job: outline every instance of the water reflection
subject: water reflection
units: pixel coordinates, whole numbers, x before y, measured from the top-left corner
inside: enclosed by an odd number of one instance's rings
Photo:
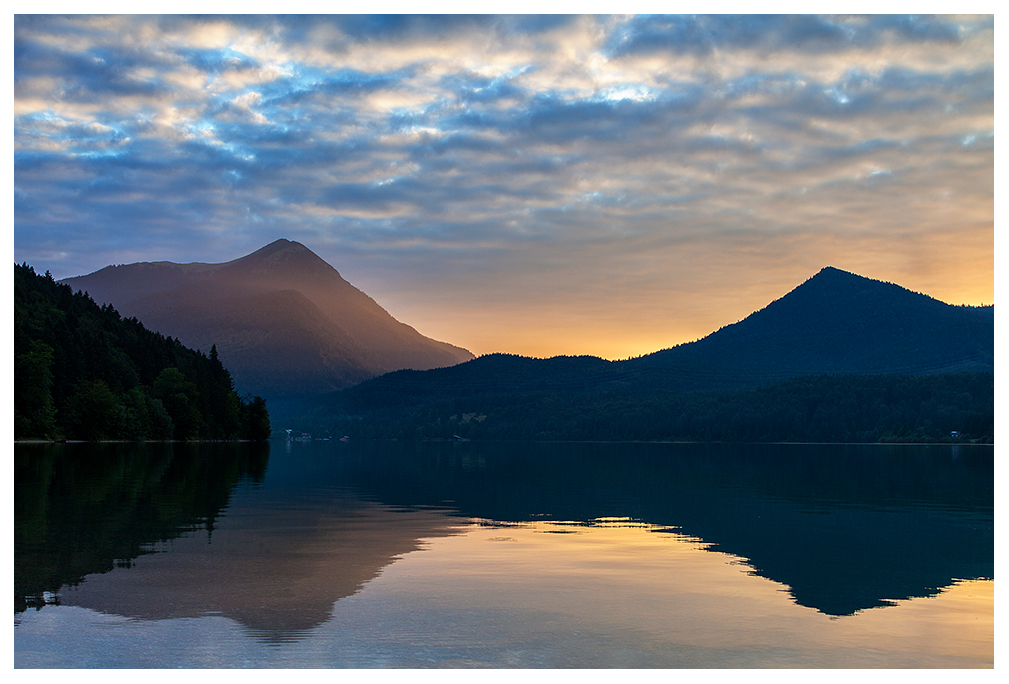
[[[58,444],[15,446],[15,613],[42,606],[65,585],[77,585],[88,575],[107,572],[116,567],[129,567],[135,558],[156,551],[157,545],[199,528],[211,534],[236,485],[263,481],[270,449],[267,445],[212,444]]]
[[[236,496],[233,504],[240,514],[223,518],[211,541],[204,531],[175,540],[162,553],[136,560],[134,567],[88,578],[82,585],[62,591],[61,603],[132,618],[159,620],[218,615],[235,620],[261,641],[279,643],[296,640],[330,619],[334,603],[355,593],[400,556],[420,548],[420,539],[451,534],[454,521],[446,516],[424,511],[398,511],[338,493],[320,509],[308,510],[260,500],[255,509],[241,510],[246,497]]]
[[[265,642],[288,642],[331,619],[335,603],[357,592],[404,555],[476,521],[493,527],[496,540],[507,544],[510,526],[542,532],[557,540],[580,527],[632,526],[668,545],[668,536],[739,558],[754,574],[784,585],[796,603],[837,617],[911,598],[932,596],[957,580],[993,577],[993,450],[940,447],[849,447],[690,445],[404,444],[399,443],[296,444],[290,451],[244,445],[137,445],[15,447],[15,613],[43,605],[55,595],[62,603],[133,618],[154,619],[223,615],[239,622]]]
[[[401,445],[397,452],[367,444],[333,464],[388,503],[451,503],[464,516],[507,521],[547,519],[589,521],[612,516],[627,517],[705,540],[711,548],[745,558],[755,573],[786,585],[797,602],[831,615],[844,615],[914,596],[931,596],[957,579],[992,578],[994,570],[993,501],[993,449],[961,447],[954,455],[948,446],[747,445],[483,444]]]

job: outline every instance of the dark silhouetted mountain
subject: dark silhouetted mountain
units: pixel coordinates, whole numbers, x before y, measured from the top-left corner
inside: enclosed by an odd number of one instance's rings
[[[992,371],[994,351],[994,307],[953,306],[902,287],[827,267],[785,296],[739,322],[723,328],[696,342],[682,345],[627,362],[629,367],[665,375],[667,383],[708,387],[729,387],[759,384],[792,377],[825,374],[915,374]]]
[[[975,439],[991,438],[994,307],[953,306],[900,287],[827,267],[788,294],[737,323],[725,327],[700,340],[625,361],[607,361],[589,356],[537,359],[495,354],[449,368],[421,372],[401,371],[378,377],[336,394],[314,410],[284,406],[283,418],[310,417],[318,430],[328,418],[333,428],[380,436],[448,436],[571,439],[709,439],[869,441],[884,440],[928,441],[945,432],[969,430]]]
[[[472,359],[473,355],[464,349],[430,339],[392,317],[372,299],[343,279],[334,268],[300,243],[281,239],[247,256],[222,264],[155,262],[106,267],[92,274],[63,280],[75,289],[86,290],[98,303],[111,303],[125,316],[135,316],[148,327],[202,350],[216,344],[220,357],[232,372],[238,389],[268,396],[303,395],[335,390],[396,369],[433,369]]]
[[[827,374],[856,374],[911,375],[957,372],[992,372],[995,342],[993,307],[953,306],[907,289],[827,267],[783,297],[737,323],[724,327],[700,340],[625,361],[608,361],[590,356],[537,359],[499,354],[485,356],[457,366],[424,373],[399,372],[376,378],[354,390],[359,394],[393,392],[410,395],[449,395],[526,390],[586,390],[610,387],[648,386],[685,391],[759,386],[788,378]]]

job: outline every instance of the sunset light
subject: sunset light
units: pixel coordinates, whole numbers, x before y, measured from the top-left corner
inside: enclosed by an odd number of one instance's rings
[[[897,284],[953,304],[990,304],[994,299],[994,30],[992,17],[843,17],[407,16],[250,17],[27,16],[15,18],[14,257],[62,279],[134,261],[225,262],[282,237],[305,244],[400,319],[427,335],[482,354],[496,351],[538,356],[581,354],[625,358],[697,339],[756,310],[828,265]]]
[[[279,14],[16,14],[13,18],[13,353],[14,667],[38,669],[332,669],[369,682],[377,670],[464,669],[611,669],[642,670],[813,669],[994,669],[995,613],[996,314],[995,309],[995,15],[722,14],[722,2],[685,14],[563,14],[302,14],[296,2]],[[468,9],[552,12],[552,3]],[[458,11],[440,2],[395,10]],[[169,12],[218,10],[184,2]]]

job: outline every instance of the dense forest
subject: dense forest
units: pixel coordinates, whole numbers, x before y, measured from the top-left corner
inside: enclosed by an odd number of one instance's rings
[[[270,420],[265,401],[260,397],[238,397],[231,375],[218,358],[216,346],[208,354],[187,348],[177,340],[148,330],[135,318],[123,319],[111,305],[99,307],[85,292],[74,293],[70,286],[56,283],[50,274],[38,275],[28,264],[15,265],[14,312],[15,439],[84,440],[201,440],[266,439],[271,435]]]
[[[684,392],[660,389],[561,390],[537,391],[475,389],[452,396],[393,393],[368,383],[301,406],[281,407],[280,416],[291,416],[292,426],[319,434],[349,435],[356,438],[421,439],[556,440],[643,440],[753,442],[961,442],[994,443],[994,376],[990,373],[961,373],[920,376],[882,375],[825,375],[796,378],[753,388]]]

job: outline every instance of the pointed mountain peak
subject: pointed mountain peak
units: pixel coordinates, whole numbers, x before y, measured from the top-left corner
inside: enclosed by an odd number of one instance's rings
[[[863,280],[870,280],[866,277],[831,266],[826,266],[809,279],[811,280],[817,279],[822,280],[830,279],[835,280],[845,278]]]
[[[855,291],[864,293],[875,291],[879,288],[893,288],[904,289],[890,283],[877,280],[830,266],[826,266],[814,275],[801,284],[785,297],[794,293],[828,292]]]
[[[279,238],[273,242],[263,247],[260,251],[275,249],[280,249],[288,245],[299,244],[285,238]]]
[[[228,263],[227,266],[239,266],[247,268],[251,267],[259,271],[293,270],[302,273],[309,271],[337,272],[331,265],[301,243],[281,238],[252,253]]]
[[[312,253],[309,249],[300,243],[283,238],[281,238],[273,242],[246,256],[245,258],[256,257],[263,258],[267,258],[281,253],[285,254]]]

